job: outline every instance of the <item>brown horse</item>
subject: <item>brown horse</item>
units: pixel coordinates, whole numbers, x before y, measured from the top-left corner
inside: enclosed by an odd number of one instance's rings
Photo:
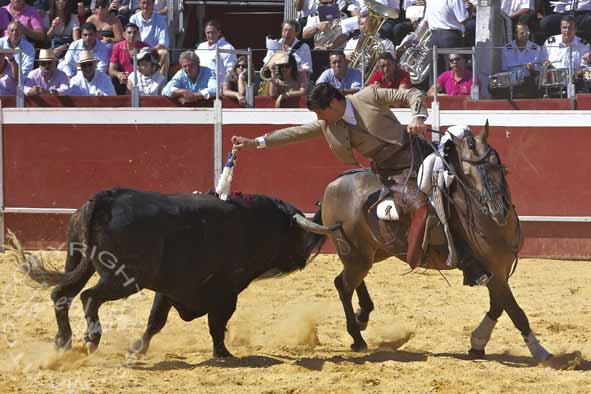
[[[487,142],[488,121],[479,136],[467,132],[462,139],[454,137],[452,148],[448,150],[447,158],[448,170],[456,176],[446,193],[450,197],[448,219],[456,245],[462,245],[494,276],[487,285],[490,299],[490,307],[479,326],[472,332],[470,354],[475,357],[485,357],[485,348],[497,320],[504,310],[522,335],[534,359],[539,363],[552,356],[540,344],[531,330],[527,317],[516,301],[508,284],[508,280],[522,244],[522,237],[518,217],[510,196],[504,168],[497,153]],[[389,233],[394,235],[395,240],[384,238],[383,226],[377,227],[371,223],[366,201],[382,186],[376,175],[366,170],[342,175],[327,186],[322,203],[322,217],[324,225],[342,224],[342,230],[329,235],[343,263],[343,271],[334,279],[345,313],[348,331],[354,341],[350,348],[356,351],[366,350],[367,346],[360,332],[367,326],[370,313],[374,307],[363,279],[374,264],[392,255],[404,260],[409,219],[408,214],[402,213],[399,221],[389,225]],[[425,268],[440,269],[445,267],[446,254],[427,254]],[[355,290],[358,296],[360,309],[355,313],[352,304],[352,295]]]

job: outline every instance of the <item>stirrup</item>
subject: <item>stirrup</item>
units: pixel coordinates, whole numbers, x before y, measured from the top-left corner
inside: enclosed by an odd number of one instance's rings
[[[478,277],[472,280],[468,280],[468,273],[464,272],[464,279],[463,284],[471,287],[480,286],[485,286],[492,280],[493,276],[493,274],[485,271],[482,271]]]

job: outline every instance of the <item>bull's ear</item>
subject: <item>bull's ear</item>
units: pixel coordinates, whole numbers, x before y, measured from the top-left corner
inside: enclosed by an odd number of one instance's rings
[[[489,133],[489,123],[488,119],[487,119],[483,128],[482,128],[480,133],[478,137],[480,141],[484,144],[487,144],[487,141]]]

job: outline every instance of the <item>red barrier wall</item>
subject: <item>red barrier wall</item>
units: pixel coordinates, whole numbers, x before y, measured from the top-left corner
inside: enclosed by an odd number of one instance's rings
[[[2,124],[4,156],[4,195],[5,207],[40,207],[77,208],[95,191],[116,186],[126,186],[169,193],[177,192],[206,191],[213,186],[213,125],[204,120],[205,112],[189,112],[187,119],[194,119],[196,123],[159,124],[151,121],[140,123],[142,115],[135,119],[121,118],[127,124],[99,124],[103,113],[97,112],[96,123],[76,122],[43,123],[42,114],[29,109],[32,125],[15,120]],[[585,185],[591,166],[587,161],[586,147],[591,144],[591,127],[584,124],[562,128],[551,125],[537,126],[544,111],[523,116],[513,110],[510,115],[517,125],[532,122],[533,126],[491,126],[490,141],[497,149],[510,172],[509,179],[515,204],[521,216],[568,216],[591,217],[591,190]],[[239,155],[232,188],[237,191],[272,195],[289,201],[304,211],[312,212],[327,183],[348,167],[340,164],[333,156],[325,142],[321,139],[275,149],[245,152]],[[527,239],[522,255],[567,258],[591,258],[591,223],[524,222],[523,226]],[[65,241],[66,215],[5,214],[6,226],[15,230],[31,249],[59,245]],[[233,111],[223,116],[229,119],[223,130],[223,152],[229,151],[231,135],[256,136],[287,125],[270,119],[270,112],[246,112],[250,125],[243,122],[232,123]],[[499,119],[499,114],[487,109],[477,111],[478,118]],[[285,119],[304,113],[284,111]],[[72,112],[64,112],[65,118]]]

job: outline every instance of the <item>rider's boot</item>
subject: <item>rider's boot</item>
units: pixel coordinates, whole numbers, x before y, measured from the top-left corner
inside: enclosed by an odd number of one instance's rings
[[[462,270],[464,278],[463,280],[463,284],[469,286],[484,286],[489,283],[493,276],[491,273],[484,269],[484,268],[478,260],[471,256],[469,256],[462,259],[458,266],[459,269]]]
[[[421,266],[423,255],[422,243],[423,239],[428,212],[428,207],[425,205],[418,208],[412,213],[410,226],[409,227],[407,239],[407,262],[413,269],[417,267]]]

